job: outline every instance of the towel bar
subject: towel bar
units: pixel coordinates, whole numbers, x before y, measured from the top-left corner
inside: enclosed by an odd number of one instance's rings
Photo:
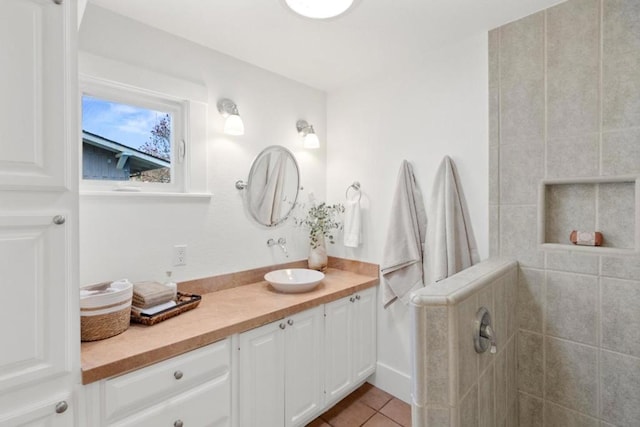
[[[352,190],[356,191],[358,196],[357,201],[359,202],[361,199],[362,195],[361,190],[360,192],[361,187],[360,183],[358,181],[354,181],[350,186],[348,186],[345,192],[345,198],[350,201],[349,196],[349,190],[354,189]]]

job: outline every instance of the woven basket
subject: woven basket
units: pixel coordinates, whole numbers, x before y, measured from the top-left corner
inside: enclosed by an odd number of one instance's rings
[[[81,341],[96,341],[117,335],[125,331],[130,326],[130,320],[132,296],[132,285],[127,280],[116,282],[107,282],[80,288],[83,290],[97,293],[83,297],[81,292],[80,310],[81,318]],[[103,292],[108,288],[109,292]]]
[[[81,316],[81,341],[95,341],[111,337],[119,334],[125,331],[130,326],[130,315],[131,311],[130,306],[118,311],[100,315],[92,316]]]

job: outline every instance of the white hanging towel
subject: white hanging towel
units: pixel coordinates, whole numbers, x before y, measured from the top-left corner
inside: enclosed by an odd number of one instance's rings
[[[422,196],[414,175],[412,166],[404,159],[399,173],[396,190],[393,200],[390,221],[384,250],[381,270],[383,281],[383,304],[386,308],[397,299],[408,305],[410,293],[424,285],[423,270],[423,257],[426,232],[427,218]]]
[[[427,245],[428,271],[428,283],[435,283],[479,262],[479,256],[464,196],[455,165],[449,157],[445,156],[439,167],[435,179],[429,211],[429,220]]]
[[[362,240],[361,237],[361,221],[360,202],[358,197],[354,200],[347,200],[344,204],[345,209],[344,216],[344,238],[343,242],[344,246],[355,248],[359,246]]]

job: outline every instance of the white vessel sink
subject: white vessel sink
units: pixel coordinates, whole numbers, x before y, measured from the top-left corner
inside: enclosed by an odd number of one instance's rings
[[[285,293],[298,293],[310,291],[316,287],[325,276],[324,273],[315,270],[305,269],[282,269],[269,272],[263,278],[272,285],[277,291]]]

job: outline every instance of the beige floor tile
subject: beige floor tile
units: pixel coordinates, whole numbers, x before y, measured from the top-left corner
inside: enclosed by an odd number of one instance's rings
[[[349,427],[360,426],[363,424],[377,412],[370,407],[358,401],[342,401],[321,416],[321,418],[334,427]]]
[[[368,383],[366,383],[315,420],[306,426],[309,427],[401,427],[411,427],[411,414],[410,406]]]
[[[400,427],[400,425],[380,413],[377,413],[367,421],[362,427]]]
[[[331,425],[327,423],[323,420],[321,418],[317,418],[306,426],[307,427],[331,427]]]
[[[383,414],[394,421],[398,423],[404,427],[411,427],[411,407],[406,403],[396,398],[394,398],[386,404],[379,412]]]
[[[358,401],[378,411],[394,397],[386,392],[375,387],[368,383],[366,383],[353,393]]]

